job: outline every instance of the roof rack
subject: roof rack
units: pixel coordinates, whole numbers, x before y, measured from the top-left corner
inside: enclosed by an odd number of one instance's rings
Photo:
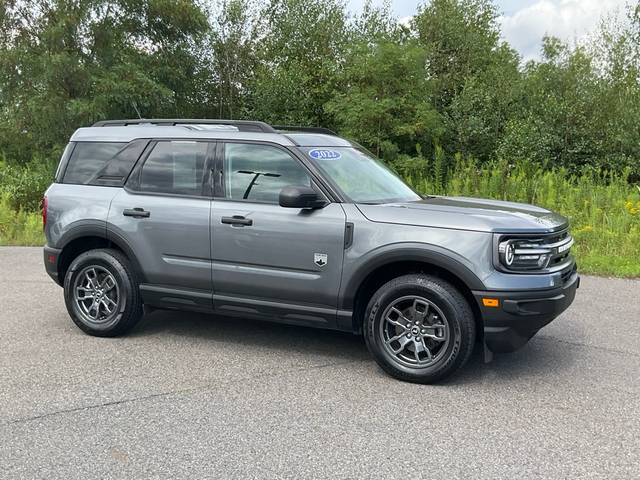
[[[329,129],[322,127],[313,127],[293,126],[281,125],[277,125],[272,127],[277,130],[290,131],[294,131],[311,133],[328,134],[328,135],[337,136],[335,132]]]
[[[161,126],[200,125],[227,125],[236,127],[239,131],[250,132],[279,133],[273,127],[266,123],[260,121],[204,119],[129,119],[127,120],[108,120],[96,122],[92,127],[122,126],[150,124]]]

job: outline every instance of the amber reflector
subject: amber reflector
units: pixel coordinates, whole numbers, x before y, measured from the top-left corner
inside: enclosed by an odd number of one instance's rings
[[[483,298],[482,301],[484,306],[487,307],[492,307],[496,308],[499,307],[499,299],[493,298]]]

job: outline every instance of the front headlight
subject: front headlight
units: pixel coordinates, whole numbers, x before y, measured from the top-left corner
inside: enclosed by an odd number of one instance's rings
[[[505,270],[516,272],[541,271],[556,266],[560,266],[569,256],[569,251],[573,243],[573,238],[566,233],[559,235],[549,235],[541,237],[529,237],[500,235],[497,239],[497,253],[499,265]]]

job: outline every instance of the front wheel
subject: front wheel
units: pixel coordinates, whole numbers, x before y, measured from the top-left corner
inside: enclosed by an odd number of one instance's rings
[[[142,316],[142,304],[135,275],[128,259],[118,251],[111,249],[95,249],[81,254],[73,260],[65,276],[64,283],[65,304],[70,315],[75,324],[86,333],[94,336],[111,337],[123,334],[132,329]]]
[[[433,383],[452,374],[466,363],[472,352],[476,333],[473,312],[462,294],[450,284],[439,277],[423,274],[412,274],[396,278],[383,285],[373,296],[366,310],[364,334],[367,346],[377,362],[387,373],[401,380],[418,383]]]

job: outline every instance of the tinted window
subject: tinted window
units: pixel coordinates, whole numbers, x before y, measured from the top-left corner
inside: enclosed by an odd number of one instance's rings
[[[106,164],[110,160],[121,150],[125,143],[90,142],[80,142],[76,144],[72,154],[67,164],[64,176],[63,183],[84,184],[91,184],[96,175]]]
[[[238,200],[243,199],[277,204],[280,191],[286,186],[292,185],[301,186],[311,186],[311,179],[302,166],[290,155],[279,148],[264,145],[228,143],[225,147],[225,189],[227,198]]]
[[[97,185],[121,185],[126,179],[135,163],[148,143],[148,140],[137,140],[131,142],[123,148],[111,159],[104,166],[95,176],[91,183]]]
[[[202,195],[204,165],[207,153],[208,143],[204,142],[184,141],[164,141],[158,142],[143,165],[140,177],[140,187],[143,191],[163,193],[191,195]]]

